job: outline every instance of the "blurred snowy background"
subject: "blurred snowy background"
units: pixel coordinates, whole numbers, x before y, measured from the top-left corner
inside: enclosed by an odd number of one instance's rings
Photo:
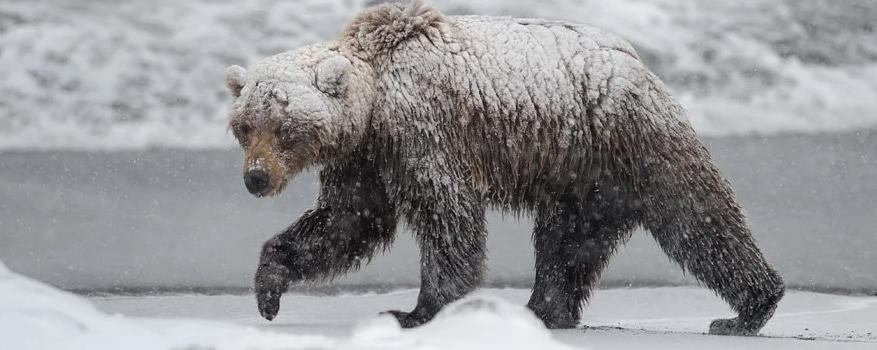
[[[337,35],[349,18],[364,5],[362,1],[280,0],[131,0],[121,1],[79,0],[8,0],[0,3],[0,147],[7,149],[136,149],[173,146],[192,148],[230,147],[233,143],[224,131],[228,99],[220,78],[226,65],[252,63],[258,58]],[[704,135],[848,130],[877,125],[877,6],[873,0],[756,0],[728,1],[666,0],[551,0],[487,1],[435,0],[429,2],[452,14],[485,14],[552,18],[593,24],[613,30],[633,42],[650,67],[669,83],[692,113],[695,126]]]
[[[260,201],[247,194],[240,179],[240,154],[225,126],[230,101],[223,84],[224,67],[232,64],[249,65],[264,56],[336,36],[353,14],[371,2],[306,0],[125,0],[0,1],[0,257],[11,269],[67,289],[108,290],[248,288],[261,243],[300,215],[313,202],[317,185],[311,173],[296,180],[282,197]],[[673,88],[741,198],[762,248],[793,287],[877,293],[877,147],[877,2],[870,0],[751,0],[729,1],[665,0],[532,0],[498,1],[430,0],[447,14],[483,14],[550,18],[589,23],[615,31],[631,41],[651,68]],[[516,221],[493,214],[490,221],[490,283],[524,285],[531,281],[532,257],[529,220]],[[647,235],[639,234],[610,266],[603,285],[691,284],[661,253]],[[395,249],[361,272],[339,282],[366,287],[418,284],[415,244],[401,231]]]

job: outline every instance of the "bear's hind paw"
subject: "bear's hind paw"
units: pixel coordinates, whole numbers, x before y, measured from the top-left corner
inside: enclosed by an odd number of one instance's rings
[[[709,329],[709,334],[714,335],[744,336],[757,336],[757,330],[752,330],[742,326],[738,320],[738,318],[732,318],[730,319],[717,319],[711,322]]]
[[[411,313],[397,310],[390,310],[379,313],[382,315],[386,315],[389,314],[396,318],[402,328],[413,328],[421,325],[429,321],[429,318],[423,317],[417,317]]]

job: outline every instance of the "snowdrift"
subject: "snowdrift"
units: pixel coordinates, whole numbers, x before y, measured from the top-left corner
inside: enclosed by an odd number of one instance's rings
[[[433,322],[418,329],[402,330],[391,316],[383,316],[359,325],[349,339],[338,339],[320,336],[278,334],[232,324],[200,320],[138,319],[107,315],[99,312],[86,300],[11,272],[0,262],[0,338],[4,349],[28,350],[33,349],[133,349],[213,349],[220,350],[287,349],[335,349],[390,350],[397,349],[426,350],[452,349],[456,350],[515,349],[565,350],[569,348],[552,340],[550,332],[542,326],[541,322],[525,308],[491,296],[474,296],[456,303],[442,311]]]
[[[272,0],[172,0],[84,1],[47,0],[41,1],[5,1],[0,4],[0,139],[0,149],[140,149],[152,147],[214,148],[235,146],[225,127],[229,100],[223,84],[224,67],[233,64],[247,65],[264,56],[335,36],[356,12],[374,1]],[[665,80],[691,112],[691,121],[702,135],[832,131],[875,127],[877,118],[877,33],[872,22],[877,15],[877,3],[870,0],[749,0],[726,2],[687,0],[531,0],[509,1],[427,0],[448,14],[482,14],[553,18],[597,25],[618,33],[632,42],[651,68]]]

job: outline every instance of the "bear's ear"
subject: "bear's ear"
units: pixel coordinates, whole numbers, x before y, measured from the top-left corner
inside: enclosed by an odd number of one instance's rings
[[[316,77],[315,82],[317,89],[331,96],[336,97],[340,96],[344,92],[350,69],[352,68],[351,62],[343,56],[339,55],[335,55],[320,62],[316,68]]]
[[[246,82],[246,77],[247,71],[242,67],[237,65],[233,65],[226,69],[226,85],[230,92],[232,96],[236,98],[240,96],[243,88]]]

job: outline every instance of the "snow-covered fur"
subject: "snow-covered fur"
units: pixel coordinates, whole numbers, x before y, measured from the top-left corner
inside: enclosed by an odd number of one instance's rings
[[[322,186],[317,205],[286,230],[265,244],[256,278],[260,310],[269,320],[277,314],[280,295],[291,282],[329,278],[356,268],[392,242],[397,220],[402,218],[414,231],[421,250],[421,288],[417,306],[410,312],[391,311],[406,328],[428,322],[440,308],[471,291],[482,282],[485,258],[485,209],[489,206],[516,213],[527,212],[535,215],[536,281],[528,306],[551,328],[572,327],[578,323],[582,306],[614,251],[627,240],[635,226],[646,227],[670,257],[727,301],[738,314],[738,318],[714,321],[709,331],[719,334],[755,334],[770,317],[783,293],[783,282],[756,247],[734,193],[691,128],[684,112],[659,79],[643,65],[632,46],[615,36],[590,26],[548,20],[441,15],[437,10],[417,3],[409,6],[383,5],[365,10],[349,25],[340,39],[268,58],[248,73],[241,68],[229,69],[228,84],[236,98],[230,124],[247,154],[247,173],[269,167],[270,183],[258,195],[278,193],[286,179],[308,165],[320,165]]]

